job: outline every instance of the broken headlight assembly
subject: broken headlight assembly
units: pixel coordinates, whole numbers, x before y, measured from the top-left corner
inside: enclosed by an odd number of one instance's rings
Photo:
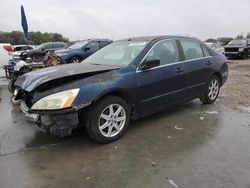
[[[72,103],[77,95],[80,89],[78,88],[76,89],[74,89],[68,90],[50,95],[43,98],[34,103],[31,108],[33,110],[53,110],[62,109],[70,107]]]

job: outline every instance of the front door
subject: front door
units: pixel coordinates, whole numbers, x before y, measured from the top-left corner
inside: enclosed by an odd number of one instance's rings
[[[152,68],[148,70],[137,70],[137,96],[139,100],[139,104],[142,115],[146,115],[151,113],[176,102],[185,99],[186,76],[183,63],[180,60],[179,52],[175,40],[164,40],[159,42],[151,49],[147,55],[144,60],[155,59],[160,59],[160,66]]]

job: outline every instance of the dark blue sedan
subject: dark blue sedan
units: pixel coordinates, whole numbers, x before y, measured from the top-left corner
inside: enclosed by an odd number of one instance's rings
[[[85,59],[100,49],[111,43],[112,43],[112,41],[107,39],[90,39],[78,42],[77,42],[70,46],[66,49],[58,50],[55,52],[57,56],[61,57],[61,58],[63,61],[63,63],[78,63]]]
[[[71,64],[47,68],[26,74],[18,79],[15,83],[17,89],[14,94],[13,101],[15,102],[19,101],[21,105],[21,109],[25,112],[27,118],[34,121],[42,128],[48,130],[53,134],[59,136],[66,136],[71,134],[72,130],[81,126],[85,127],[87,132],[91,138],[101,143],[109,143],[121,137],[125,132],[129,124],[130,119],[137,119],[181,103],[198,98],[205,104],[211,104],[217,99],[221,86],[226,82],[228,75],[228,70],[227,59],[220,53],[215,52],[198,39],[185,37],[173,36],[162,36],[158,37],[148,37],[132,38],[116,41],[100,50],[79,64]]]

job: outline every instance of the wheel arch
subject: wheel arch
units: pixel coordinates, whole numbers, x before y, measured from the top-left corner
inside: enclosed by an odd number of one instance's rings
[[[219,78],[220,86],[222,85],[222,76],[220,72],[216,72],[212,74],[210,78],[213,76],[215,76]]]
[[[104,98],[108,96],[117,96],[123,99],[129,106],[131,114],[132,116],[134,113],[133,114],[134,110],[134,103],[132,98],[127,92],[122,89],[111,89],[113,90],[109,90],[102,93],[96,97],[93,101],[93,103],[96,103]]]

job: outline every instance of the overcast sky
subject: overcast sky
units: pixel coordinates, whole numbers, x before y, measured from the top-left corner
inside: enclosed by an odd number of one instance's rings
[[[250,0],[1,0],[0,5],[0,31],[4,31],[21,30],[20,17],[20,6],[23,5],[25,9],[30,31],[53,32],[57,32],[62,34],[72,40],[91,38],[110,38],[117,39],[135,36],[176,34],[194,36],[201,39],[205,39],[209,37],[218,37],[223,36],[234,37],[242,32],[245,34],[250,31]]]

